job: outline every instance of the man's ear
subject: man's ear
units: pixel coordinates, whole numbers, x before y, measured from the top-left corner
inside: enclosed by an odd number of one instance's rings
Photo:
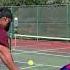
[[[7,32],[9,30],[10,24],[10,18],[6,18],[6,23],[8,23],[5,29]]]

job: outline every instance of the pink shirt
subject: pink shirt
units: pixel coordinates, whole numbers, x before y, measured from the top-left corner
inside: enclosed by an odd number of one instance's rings
[[[5,46],[8,47],[9,47],[8,40],[8,36],[6,31],[2,28],[0,28],[0,44]]]

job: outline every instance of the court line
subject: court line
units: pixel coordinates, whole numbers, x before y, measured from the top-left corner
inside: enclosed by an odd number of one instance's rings
[[[70,47],[66,48],[62,48],[52,49],[42,50],[38,50],[38,49],[35,51],[55,51],[65,49],[70,49]],[[19,49],[18,49],[17,50],[21,52],[23,51]],[[13,50],[16,50],[16,48],[13,48]],[[32,48],[30,48],[33,50],[36,50]],[[67,53],[66,51],[65,53]],[[28,49],[27,48],[27,50],[28,50]]]
[[[41,52],[46,52],[44,53],[50,52],[48,53],[53,52],[61,54],[70,54],[70,53],[64,52],[59,51],[61,52],[57,52],[57,50],[51,50],[47,49],[49,50],[37,50],[35,51],[31,50],[30,52],[34,53]],[[12,50],[15,51],[15,50],[19,52],[22,52],[26,50],[20,50],[16,49],[18,50],[14,49]]]
[[[36,66],[47,66],[58,67],[62,67],[60,66],[49,65],[47,64],[48,65],[40,64],[33,64]],[[17,63],[28,64],[27,62],[15,61],[13,62]],[[1,65],[1,66],[5,66],[3,65],[5,64]]]
[[[27,62],[15,61],[13,62],[18,63],[27,64]],[[6,65],[2,64],[0,66],[4,66]]]
[[[46,66],[51,67],[60,68],[62,66],[58,66],[50,65],[46,64],[48,65],[40,64],[35,64],[35,66],[31,66],[23,68],[22,67],[19,69],[28,69],[38,67],[42,67]],[[23,62],[15,61],[16,62],[25,64],[24,63],[28,64],[26,63],[28,62]],[[6,65],[2,65],[0,66],[4,66]]]
[[[15,61],[13,62],[17,63],[21,63],[26,64],[27,62]]]
[[[29,68],[33,69],[31,68],[42,67],[46,66],[51,67],[60,68],[62,66],[58,66],[50,65],[39,64],[34,65],[36,66],[31,66],[23,68],[20,69],[31,69]]]
[[[50,55],[58,57],[70,57],[70,56],[58,55],[51,54],[47,53],[42,53],[38,51],[34,53],[37,54],[46,55]],[[26,54],[31,53],[33,52],[30,51],[24,51],[20,53],[15,52],[14,54],[17,55],[17,54],[28,53]]]

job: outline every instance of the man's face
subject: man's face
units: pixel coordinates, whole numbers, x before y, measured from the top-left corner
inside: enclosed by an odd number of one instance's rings
[[[4,29],[6,27],[10,20],[10,19],[6,17],[2,17],[1,19],[0,17],[0,24]]]

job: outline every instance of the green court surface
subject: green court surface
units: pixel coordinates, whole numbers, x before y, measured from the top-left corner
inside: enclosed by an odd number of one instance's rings
[[[19,68],[19,70],[59,70],[60,68],[61,67],[66,64],[70,63],[70,54],[68,53],[59,53],[52,51],[54,52],[49,51],[49,52],[46,50],[38,50],[40,51],[36,50],[32,50],[20,49],[22,50],[17,49],[13,49],[12,52],[12,54],[14,58],[15,63],[16,63]],[[0,70],[8,70],[4,64],[0,64]],[[28,60],[33,60],[34,64],[32,66],[28,65],[27,61],[28,63]]]

